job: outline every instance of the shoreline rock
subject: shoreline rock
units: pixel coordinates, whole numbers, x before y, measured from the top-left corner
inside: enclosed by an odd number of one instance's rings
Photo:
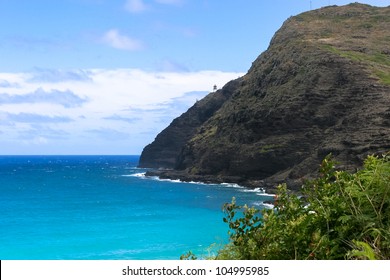
[[[146,177],[157,177],[161,179],[178,180],[185,182],[198,182],[208,184],[224,184],[222,183],[235,184],[252,190],[258,188],[263,189],[265,193],[270,194],[276,194],[278,185],[284,183],[288,185],[289,189],[295,192],[298,192],[302,185],[302,181],[296,181],[290,180],[277,182],[279,181],[245,179],[238,176],[204,175],[193,175],[189,174],[184,171],[167,169],[158,169],[154,170],[148,170],[145,174]]]

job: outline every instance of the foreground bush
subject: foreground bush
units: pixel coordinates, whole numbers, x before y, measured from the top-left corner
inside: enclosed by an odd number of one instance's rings
[[[229,224],[229,233],[231,242],[218,252],[217,259],[364,259],[390,259],[390,155],[379,158],[371,155],[366,159],[363,169],[353,174],[343,171],[336,171],[334,162],[328,156],[322,163],[319,178],[306,183],[303,189],[303,196],[289,193],[285,185],[279,185],[274,209],[259,210],[245,206],[238,206],[233,199],[232,203],[225,204],[224,209],[226,216],[223,220]]]

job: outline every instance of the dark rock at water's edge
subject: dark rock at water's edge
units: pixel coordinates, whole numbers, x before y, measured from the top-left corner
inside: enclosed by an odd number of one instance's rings
[[[332,6],[300,14],[287,20],[273,38],[268,49],[257,58],[246,75],[229,83],[221,89],[208,95],[175,120],[157,136],[153,143],[144,148],[140,161],[140,167],[165,168],[172,169],[156,171],[161,177],[182,179],[186,181],[234,182],[253,187],[271,187],[280,182],[287,182],[290,188],[299,189],[303,179],[316,176],[321,162],[327,154],[332,153],[342,168],[351,171],[360,167],[364,158],[369,154],[381,154],[390,150],[390,7],[379,8],[355,3],[342,7]]]
[[[251,179],[246,179],[240,176],[234,176],[214,175],[208,174],[206,175],[190,174],[187,172],[182,170],[164,169],[151,169],[146,172],[145,177],[159,177],[160,179],[179,180],[183,182],[199,182],[209,184],[220,184],[227,183],[234,184],[251,189],[260,189],[265,192],[263,193],[272,194],[276,193],[276,184],[281,183],[287,183],[293,189],[298,190],[301,185],[303,184],[303,180],[290,180],[277,182],[273,180],[271,181],[265,179],[261,180]]]

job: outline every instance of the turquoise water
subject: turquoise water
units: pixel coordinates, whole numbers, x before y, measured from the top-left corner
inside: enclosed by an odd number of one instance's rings
[[[0,259],[36,259],[40,260],[55,259],[105,259],[165,259],[176,259],[190,250],[197,254],[207,256],[212,243],[222,244],[228,242],[227,227],[222,221],[222,205],[234,196],[240,204],[261,205],[263,200],[269,200],[268,196],[262,196],[259,192],[247,190],[234,185],[211,185],[160,180],[141,176],[147,170],[136,168],[139,156],[0,156]]]

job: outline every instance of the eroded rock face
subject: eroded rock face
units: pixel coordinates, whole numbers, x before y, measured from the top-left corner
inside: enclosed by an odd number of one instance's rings
[[[191,107],[188,111],[172,121],[172,123],[157,136],[153,143],[150,144],[145,147],[140,158],[139,167],[157,168],[172,169],[176,167],[178,158],[182,148],[197,132],[198,128],[217,112],[227,99],[229,99],[232,94],[239,84],[239,80],[234,80],[227,84],[224,88],[215,92],[211,93]]]
[[[332,153],[344,168],[353,169],[361,165],[367,154],[388,152],[390,147],[390,7],[379,8],[358,4],[339,7],[333,6],[305,13],[288,19],[274,37],[267,51],[259,56],[245,76],[229,83],[221,90],[211,94],[196,104],[158,135],[155,141],[144,149],[140,162],[141,166],[175,168],[175,172],[163,174],[168,177],[211,178],[241,182],[256,186],[270,185],[283,181],[289,182],[291,187],[299,187],[301,178],[309,177],[317,172],[320,163],[327,154]]]

